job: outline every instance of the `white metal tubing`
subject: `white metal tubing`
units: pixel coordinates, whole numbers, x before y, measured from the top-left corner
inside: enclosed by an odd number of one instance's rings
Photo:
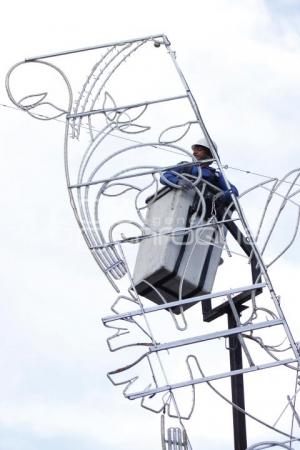
[[[125,313],[112,315],[102,318],[102,321],[104,324],[110,322],[121,319],[124,319],[153,312],[160,310],[167,309],[174,307],[206,300],[216,298],[230,294],[240,293],[245,291],[257,289],[265,287],[267,283],[258,283],[252,285],[233,289],[226,291],[222,291],[205,295],[193,297],[186,299],[178,301],[170,302],[166,304],[163,304],[152,307],[147,308],[143,308],[143,310],[137,310]]]
[[[300,427],[300,420],[299,416],[291,399],[290,396],[287,396],[288,401],[291,408],[293,412],[293,414],[297,422],[299,427]]]
[[[150,101],[139,102],[139,103],[129,105],[121,106],[114,108],[109,108],[103,109],[105,108],[94,110],[86,111],[78,113],[70,114],[67,115],[66,118],[69,119],[88,116],[95,114],[101,113],[118,111],[129,110],[133,108],[147,105],[161,103],[176,100],[188,98],[188,96],[186,95],[179,95],[181,96],[177,96],[166,98],[158,99]]]
[[[153,169],[131,174],[107,178],[84,183],[68,185],[69,189],[75,189],[79,188],[108,182],[113,181],[117,181],[125,179],[138,177],[150,174],[160,173],[164,171],[175,169],[178,167],[178,164],[170,166],[162,167],[157,167]],[[200,166],[204,163],[213,162],[215,159],[206,159],[208,160],[203,160],[199,162],[194,162],[186,163],[181,165],[182,168],[186,168],[197,165]],[[141,145],[137,145],[136,148],[149,146],[152,147],[159,147],[163,145],[161,144],[157,145],[156,143],[152,143],[144,144],[141,143]],[[205,183],[210,184],[210,183],[203,179],[201,181]],[[170,146],[172,145],[167,145]]]
[[[192,230],[212,227],[212,223],[208,223],[204,224],[197,225],[187,228],[182,228],[176,229],[172,231],[156,233],[152,234],[146,234],[138,236],[132,236],[116,241],[110,241],[107,243],[99,245],[89,247],[91,250],[96,249],[101,249],[109,247],[113,247],[115,245],[125,243],[137,243],[144,240],[158,237],[163,236],[180,236],[186,234]],[[215,222],[214,225],[223,224],[228,222],[232,222],[240,220],[238,217],[234,219],[228,219]],[[214,244],[216,248],[219,245]]]
[[[244,326],[237,327],[220,331],[190,338],[174,341],[168,343],[162,344],[157,344],[149,347],[150,352],[155,352],[179,347],[184,346],[215,339],[217,338],[226,337],[250,331],[279,325],[283,325],[283,320],[279,319],[261,322],[256,324],[251,324]]]
[[[99,45],[76,49],[63,51],[49,54],[42,55],[34,57],[27,58],[26,57],[25,62],[30,62],[36,60],[54,57],[82,52],[99,49],[108,47],[113,46],[119,46],[124,45],[128,43],[132,43],[136,42],[141,41],[151,40],[165,37],[165,36],[161,34],[159,35],[155,35],[139,38],[128,40]],[[165,38],[164,41],[165,43]]]
[[[211,381],[245,373],[261,370],[281,365],[285,365],[290,364],[298,361],[294,358],[290,358],[280,361],[276,361],[269,363],[254,366],[229,372],[227,372],[201,378],[193,379],[187,381],[164,386],[153,389],[147,391],[143,391],[130,394],[125,394],[126,398],[133,400],[158,393],[193,385]]]

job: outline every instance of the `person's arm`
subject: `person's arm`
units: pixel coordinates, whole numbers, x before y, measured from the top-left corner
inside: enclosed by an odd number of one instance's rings
[[[184,166],[188,162],[184,161],[177,166],[170,170],[163,172],[164,179],[162,176],[161,175],[160,180],[161,184],[166,185],[168,185],[167,181],[165,179],[166,179],[172,183],[178,185],[182,179],[182,178],[177,175],[179,173],[183,173],[185,174],[189,172],[189,168]]]
[[[164,178],[161,175],[160,180],[161,184],[166,185],[168,185],[167,181],[165,179],[166,179],[172,183],[177,184],[178,184],[179,178],[177,174],[173,172],[175,172],[175,170],[173,171],[167,171],[163,173]]]

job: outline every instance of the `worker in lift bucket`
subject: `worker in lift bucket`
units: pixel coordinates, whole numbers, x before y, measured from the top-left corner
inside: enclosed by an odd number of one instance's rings
[[[229,190],[223,176],[219,171],[211,167],[213,157],[208,143],[204,137],[192,145],[191,148],[194,156],[197,161],[204,161],[200,166],[201,174],[202,174],[201,179],[205,180],[215,186],[220,190],[218,195],[216,191],[219,206],[220,205],[227,206],[232,202],[231,194],[238,196],[239,194],[237,189],[232,183]],[[193,182],[199,175],[199,164],[191,165],[187,166],[187,162],[184,161],[172,169],[164,172],[159,181],[164,185],[172,187],[172,183],[179,186],[186,190],[193,188]],[[217,148],[216,144],[214,143],[215,148]]]

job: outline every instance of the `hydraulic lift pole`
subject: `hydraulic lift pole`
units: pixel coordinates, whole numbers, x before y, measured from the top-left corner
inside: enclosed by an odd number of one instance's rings
[[[233,407],[232,409],[233,419],[234,443],[234,450],[244,450],[247,448],[246,421],[245,414]],[[242,353],[241,345],[237,335],[229,336],[230,369],[232,371],[243,368]],[[232,402],[240,407],[240,408],[245,409],[244,383],[242,374],[231,376]],[[228,311],[228,329],[234,328],[237,326],[236,321],[231,311]]]

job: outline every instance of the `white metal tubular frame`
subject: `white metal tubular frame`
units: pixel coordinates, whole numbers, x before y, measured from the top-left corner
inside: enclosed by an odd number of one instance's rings
[[[83,237],[96,262],[115,290],[120,293],[120,280],[129,282],[128,292],[118,296],[111,309],[113,314],[102,319],[104,326],[112,330],[113,334],[106,341],[111,352],[131,347],[147,349],[134,361],[119,369],[110,372],[106,375],[115,386],[124,385],[123,395],[130,400],[141,399],[141,406],[156,413],[162,413],[178,420],[181,428],[172,427],[162,433],[163,450],[192,450],[182,420],[190,419],[195,405],[195,385],[205,383],[211,387],[211,381],[283,365],[295,370],[300,365],[300,355],[270,279],[267,269],[293,244],[300,225],[300,205],[294,200],[299,191],[293,192],[300,175],[300,169],[295,169],[280,180],[272,178],[262,182],[240,195],[240,199],[254,188],[265,189],[270,193],[255,237],[252,233],[239,200],[233,193],[216,148],[206,128],[196,102],[177,62],[175,54],[167,37],[163,33],[150,36],[47,54],[25,59],[23,63],[16,64],[7,74],[6,85],[9,98],[17,106],[39,120],[54,120],[64,115],[66,120],[64,148],[65,171],[70,202]],[[137,244],[148,239],[169,236],[185,236],[194,231],[199,232],[198,242],[206,242],[202,235],[211,223],[204,224],[199,220],[191,226],[177,228],[170,231],[162,231],[152,228],[145,233],[146,224],[141,211],[137,200],[149,187],[153,187],[155,200],[158,190],[158,176],[163,177],[166,170],[177,174],[180,180],[188,181],[202,205],[202,218],[206,211],[203,193],[198,187],[200,180],[205,185],[211,184],[202,179],[201,163],[192,157],[192,162],[183,162],[182,167],[198,166],[198,175],[191,178],[176,172],[176,166],[134,166],[117,172],[112,176],[101,176],[108,164],[116,157],[138,149],[150,148],[172,152],[191,159],[190,153],[178,143],[189,131],[193,124],[197,124],[209,144],[213,157],[206,162],[214,162],[223,176],[232,201],[225,212],[222,220],[214,216],[214,225],[220,230],[229,222],[240,221],[248,244],[252,249],[249,259],[254,258],[259,267],[251,285],[183,299],[182,291],[183,275],[178,292],[178,300],[168,303],[156,287],[147,281],[148,286],[161,298],[161,304],[150,307],[145,307],[135,288],[131,271],[124,253],[124,244]],[[124,62],[148,43],[152,43],[155,47],[164,46],[175,68],[184,89],[184,94],[156,98],[118,106],[106,87],[115,73]],[[237,370],[204,375],[196,355],[189,355],[186,363],[191,378],[170,384],[161,356],[161,352],[192,345],[196,346],[204,342],[233,335],[237,336],[250,366]],[[224,296],[236,320],[237,327],[166,342],[157,342],[148,315],[165,310],[171,314],[175,327],[178,331],[184,331],[189,326],[182,307],[192,304],[207,302]],[[12,93],[10,78],[13,71],[21,65],[30,63],[40,64],[53,70],[62,78],[67,88],[68,104],[65,109],[46,101],[47,93],[27,95],[17,102]],[[157,141],[141,142],[122,136],[147,132],[151,127],[135,122],[154,105],[158,106],[169,103],[184,102],[189,106],[194,117],[183,123],[170,126],[160,131]],[[136,193],[135,206],[139,221],[121,220],[112,224],[107,237],[101,227],[100,198],[119,196],[109,191],[111,187],[122,187],[122,192],[131,191]],[[73,88],[63,71],[47,59],[92,51],[98,59],[82,86],[78,99],[74,101]],[[294,204],[298,209],[297,223],[291,241],[269,264],[265,264],[262,256],[286,203]],[[138,365],[142,361],[147,361],[153,382],[142,391],[130,392],[139,376],[134,376],[124,381],[115,381],[114,376]],[[79,140],[83,128],[88,130],[90,141],[83,154],[76,179],[71,181],[69,138]],[[276,195],[283,199],[262,251],[258,247],[257,240],[271,200]],[[129,145],[114,152],[89,169],[89,164],[108,136],[131,141]],[[261,338],[253,335],[253,331],[279,326],[283,329],[289,345],[283,349],[278,345],[266,345]],[[252,312],[247,321],[241,322],[233,294],[251,293]],[[183,414],[178,405],[174,390],[190,387],[193,397],[189,413]],[[272,358],[271,362],[256,364],[246,344],[246,337],[256,343]],[[267,288],[277,313],[256,304],[256,290]],[[130,326],[142,332],[145,341],[119,345],[117,339],[130,332]],[[113,239],[113,232],[122,222],[134,225],[139,234],[133,236],[121,235],[122,239]],[[35,107],[48,104],[56,110],[52,118],[35,113]],[[165,393],[160,407],[156,408],[147,404],[147,400],[160,393]],[[188,358],[194,358],[202,377],[193,377]],[[126,301],[138,309],[124,312],[118,312],[119,303]],[[166,133],[183,128],[179,138],[163,140]],[[144,189],[133,183],[141,177],[148,177],[152,179]],[[255,450],[274,446],[274,441],[267,441],[247,448]],[[164,384],[159,383],[150,355],[156,359]],[[100,129],[94,127],[92,121],[93,117],[100,117],[107,123]],[[254,322],[260,310],[271,316],[270,320]],[[295,405],[296,391],[293,403],[289,400],[294,419],[299,420]],[[228,219],[227,213],[233,204],[238,217]],[[286,194],[281,194],[278,189],[284,182],[290,185]],[[290,351],[295,357],[278,357],[275,353]],[[226,254],[243,256],[232,250],[225,244]],[[91,189],[97,189],[97,194],[91,206]],[[175,307],[179,308],[181,323],[172,311]],[[273,428],[277,432],[290,437],[290,444],[295,437]],[[178,185],[168,181],[169,188],[179,189]],[[104,94],[102,108],[96,103]],[[291,183],[286,180],[290,175],[295,175]],[[290,449],[284,442],[275,444]],[[134,108],[142,108],[141,112],[135,114]],[[104,53],[100,58],[97,52],[102,49]],[[114,325],[114,321],[120,321],[121,325]],[[27,103],[32,96],[32,104]],[[130,126],[136,127],[130,132]]]

